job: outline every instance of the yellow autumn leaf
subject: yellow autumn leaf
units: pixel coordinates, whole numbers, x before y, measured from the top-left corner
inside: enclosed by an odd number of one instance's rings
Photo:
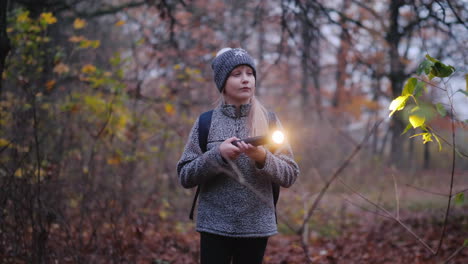
[[[42,13],[40,17],[41,20],[48,24],[53,24],[57,22],[57,20],[53,15],[51,12],[46,12],[48,13]]]
[[[173,115],[175,112],[175,110],[172,104],[168,103],[165,104],[165,109],[166,113],[170,114],[168,115]]]
[[[431,142],[433,141],[432,138],[432,134],[428,132],[424,132],[426,133],[422,133],[416,134],[410,137],[411,138],[419,136],[422,136],[423,142],[425,145],[427,142]]]
[[[72,36],[67,40],[70,42],[75,43],[87,40],[85,37],[81,36]]]
[[[25,12],[20,13],[17,18],[17,22],[20,23],[28,22],[30,20],[29,15],[29,11],[25,11]]]
[[[432,138],[432,134],[430,133],[425,133],[422,135],[423,139],[423,143],[426,144],[427,142],[431,142],[433,141]]]
[[[0,138],[0,147],[3,147],[8,145],[11,143],[7,140],[2,138]]]
[[[114,24],[116,25],[114,26],[119,26],[117,27],[123,26],[126,22],[122,20],[120,20]]]
[[[14,174],[15,177],[22,178],[23,174],[23,171],[20,167],[20,169],[16,170]]]
[[[121,162],[121,158],[118,156],[110,158],[107,159],[107,163],[110,165],[119,165]]]
[[[405,96],[400,96],[394,99],[391,103],[388,109],[392,111],[389,115],[389,117],[393,115],[396,111],[402,110],[405,106],[406,102],[408,99],[410,95],[403,95]]]
[[[165,220],[168,216],[168,215],[167,211],[163,210],[162,209],[159,213],[159,217],[163,220]]]
[[[96,71],[96,67],[95,66],[90,64],[87,64],[82,67],[81,72],[87,74],[91,74],[95,72]]]
[[[468,92],[468,74],[465,74],[466,88],[466,92]]]
[[[82,19],[78,18],[76,18],[73,24],[73,27],[76,29],[81,29],[85,27],[86,25],[86,21]]]
[[[409,116],[409,121],[413,127],[414,128],[421,127],[425,122],[425,117],[423,117],[416,115],[413,115]]]
[[[98,48],[100,45],[100,40],[94,40],[93,42],[92,40],[91,46],[94,48]]]
[[[46,82],[45,86],[46,86],[47,91],[49,91],[53,89],[56,83],[56,81],[54,80],[48,80],[50,81]]]
[[[60,63],[58,64],[54,67],[53,72],[59,74],[59,75],[61,74],[68,73],[70,69],[69,68],[67,65],[63,63]]]

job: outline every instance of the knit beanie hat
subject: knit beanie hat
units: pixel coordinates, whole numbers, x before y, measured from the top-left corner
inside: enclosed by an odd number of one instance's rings
[[[224,48],[218,52],[218,54],[212,62],[212,68],[214,72],[214,81],[219,91],[222,92],[227,79],[232,70],[238,66],[242,65],[246,65],[252,68],[255,79],[256,77],[256,70],[253,58],[243,49],[239,48]]]

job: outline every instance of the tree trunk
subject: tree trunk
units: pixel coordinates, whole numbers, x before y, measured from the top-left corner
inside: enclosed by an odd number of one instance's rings
[[[308,90],[309,82],[308,60],[310,57],[310,53],[309,49],[311,44],[310,36],[308,30],[305,20],[308,18],[303,18],[302,31],[302,37],[303,45],[301,61],[302,74],[301,87],[302,107],[303,113],[307,113],[309,105],[309,95],[310,95]]]
[[[340,44],[336,55],[337,67],[335,78],[336,78],[336,89],[332,101],[332,105],[335,109],[340,106],[343,95],[346,77],[346,69],[347,61],[346,56],[348,52],[349,48],[349,40],[348,36],[345,31],[345,29],[342,29],[340,35]],[[343,6],[343,12],[349,8],[350,0],[345,0]],[[343,16],[340,19],[340,24],[344,27],[345,20]]]
[[[430,161],[431,157],[430,152],[430,147],[429,149],[430,144],[424,144],[424,153],[423,168],[427,170],[428,169],[430,168]]]
[[[7,5],[8,1],[4,0],[3,0],[1,1],[0,2],[0,97],[2,96],[2,92],[3,74],[4,71],[6,58],[11,48],[9,39],[6,31],[7,23],[6,19],[7,17]]]
[[[265,40],[265,28],[263,23],[263,19],[265,11],[263,7],[259,6],[261,7],[258,7],[257,19],[258,27],[258,62],[257,69],[262,69],[263,65],[264,58]],[[262,75],[260,75],[260,78],[257,78],[256,83],[256,91],[257,95],[261,95],[260,94]],[[257,76],[259,75],[257,72]]]
[[[401,94],[402,90],[402,85],[405,77],[404,72],[404,66],[400,59],[398,49],[401,37],[401,33],[399,31],[399,9],[405,2],[401,0],[390,1],[390,28],[386,38],[390,48],[389,52],[391,72],[389,74],[393,98],[395,98]],[[391,143],[390,164],[398,164],[400,161],[406,159],[402,149],[404,138],[400,136],[405,127],[403,122],[398,114],[394,114],[390,125],[391,133]]]

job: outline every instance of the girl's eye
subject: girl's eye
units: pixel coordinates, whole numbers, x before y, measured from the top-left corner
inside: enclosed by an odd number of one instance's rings
[[[253,75],[253,72],[247,72],[248,75]]]
[[[235,72],[231,75],[235,76],[239,76],[240,74],[240,72]]]

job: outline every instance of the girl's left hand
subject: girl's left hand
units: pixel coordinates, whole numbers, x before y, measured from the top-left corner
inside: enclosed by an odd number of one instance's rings
[[[259,146],[257,147],[250,144],[248,144],[242,141],[241,141],[237,144],[239,149],[239,150],[244,153],[253,160],[261,165],[264,165],[266,157],[266,151],[263,146]]]

